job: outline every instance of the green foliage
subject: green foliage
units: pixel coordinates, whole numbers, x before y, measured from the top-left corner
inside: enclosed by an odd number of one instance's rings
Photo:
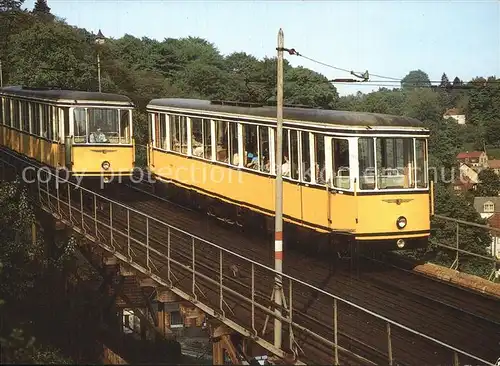
[[[0,12],[4,12],[20,10],[22,5],[23,4],[25,0],[0,0]]]
[[[11,84],[19,84],[32,87],[49,86],[54,86],[62,88],[87,90],[96,83],[94,69],[92,65],[92,57],[95,53],[83,34],[74,28],[58,23],[37,22],[31,27],[12,37],[9,53],[12,66],[12,71],[9,79]]]
[[[37,15],[41,15],[45,16],[47,15],[51,15],[50,10],[51,10],[49,6],[47,4],[47,0],[36,0],[33,10],[33,13]]]
[[[401,85],[403,89],[412,89],[422,87],[430,87],[431,85],[430,80],[426,72],[419,69],[415,70],[409,72],[401,81]]]
[[[294,104],[299,104],[330,109],[335,107],[338,96],[336,89],[330,84],[325,76],[305,68],[301,67],[291,68],[284,74],[284,99],[287,103]]]
[[[479,184],[477,186],[477,191],[476,196],[498,196],[500,189],[500,177],[491,169],[485,169],[480,172],[478,176],[479,180]]]
[[[18,183],[0,183],[0,240],[1,244],[0,249],[0,303],[2,307],[1,318],[2,325],[0,337],[0,345],[2,349],[1,363],[27,363],[31,364],[60,363],[70,364],[72,361],[60,355],[58,351],[35,342],[35,338],[29,335],[24,328],[29,328],[32,321],[18,323],[10,317],[5,317],[5,312],[12,314],[12,309],[23,307],[25,303],[29,303],[31,309],[36,306],[32,295],[40,281],[43,277],[49,264],[61,265],[71,254],[71,246],[66,246],[61,250],[57,261],[48,259],[43,240],[40,238],[32,239],[32,228],[35,222],[34,209],[28,197],[26,190]]]

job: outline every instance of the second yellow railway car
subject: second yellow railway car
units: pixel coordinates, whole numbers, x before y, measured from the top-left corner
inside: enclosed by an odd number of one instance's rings
[[[52,89],[38,89],[13,86],[0,88],[0,144],[52,168],[66,169],[74,177],[101,177],[106,181],[111,181],[119,177],[130,177],[134,168],[135,152],[133,134],[132,113],[135,106],[128,97],[116,94]]]
[[[285,107],[284,112],[283,162],[284,219],[294,227],[349,238],[374,248],[395,249],[426,246],[430,230],[430,199],[428,173],[427,142],[429,132],[420,121],[410,118],[368,113]],[[244,105],[233,103],[185,99],[155,99],[148,104],[152,140],[149,151],[149,167],[155,177],[190,192],[190,199],[207,210],[238,220],[256,212],[272,219],[275,209],[275,159],[276,107]]]

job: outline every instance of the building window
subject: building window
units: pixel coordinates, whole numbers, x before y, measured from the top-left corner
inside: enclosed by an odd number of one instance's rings
[[[491,202],[485,202],[483,206],[483,211],[486,213],[490,213],[494,212],[494,204]]]
[[[180,311],[172,311],[170,314],[170,327],[173,328],[182,328],[183,326],[183,320]]]

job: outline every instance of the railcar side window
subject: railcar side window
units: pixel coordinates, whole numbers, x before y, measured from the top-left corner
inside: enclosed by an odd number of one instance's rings
[[[69,136],[70,134],[69,113],[69,109],[68,107],[64,107],[63,109],[62,107],[63,112],[64,124],[64,134],[65,136]]]
[[[36,103],[31,103],[31,133],[35,135],[40,136],[40,104]],[[84,121],[84,125],[85,127],[85,123]]]
[[[295,130],[290,130],[289,144],[290,148],[289,147],[290,161],[290,168],[291,178],[295,180],[299,180],[299,132]]]
[[[4,118],[3,111],[4,113],[3,102],[4,98],[0,97],[0,124],[4,124]]]
[[[334,138],[331,140],[332,166],[332,176],[333,187],[343,189],[350,189],[350,170],[349,151],[349,147],[348,140],[342,139],[338,139]]]
[[[230,150],[229,153],[229,157],[233,157],[234,155],[238,153],[238,125],[237,123],[229,122],[229,142],[230,142],[229,146]],[[238,165],[240,164],[235,164],[233,163],[235,162],[231,161],[229,162],[233,165]]]
[[[414,187],[414,175],[413,142],[413,138],[377,138],[377,185],[379,189],[410,188]]]
[[[155,113],[151,114],[151,119],[152,123],[154,126],[154,147],[159,148],[160,146],[160,134],[159,119],[159,115],[158,113]],[[172,134],[172,130],[170,130],[171,135]]]
[[[21,123],[22,130],[29,133],[30,131],[29,110],[29,106],[28,102],[24,101],[21,101],[21,111],[22,125]]]
[[[325,139],[324,135],[319,134],[315,134],[314,137],[315,160],[315,165],[316,183],[321,184],[325,184],[326,182],[325,178],[326,176],[325,149]]]
[[[428,181],[427,158],[426,140],[422,139],[415,139],[416,153],[416,178],[417,188],[427,188]]]
[[[183,154],[187,154],[187,119],[185,116],[175,115],[169,115],[170,123],[170,139],[171,143],[170,147],[172,151],[179,152]]]
[[[258,169],[259,156],[258,141],[258,125],[243,124],[243,166],[249,168]],[[233,162],[236,166],[238,163],[238,157],[236,154],[236,159],[233,159]]]
[[[11,101],[9,98],[5,98],[5,119],[4,124],[11,127],[12,126],[11,121]]]
[[[166,150],[167,148],[167,127],[166,122],[167,124],[167,118],[165,114],[160,112],[159,117],[159,139],[157,143],[157,147]]]
[[[131,137],[130,118],[130,114],[133,112],[130,110],[120,110],[120,142],[126,144],[130,144],[131,142]]]
[[[267,127],[259,126],[259,160],[261,171],[269,173],[270,171],[270,161],[269,138],[269,128]]]
[[[212,154],[212,143],[211,138],[212,134],[211,125],[211,120],[209,119],[203,119],[203,140],[204,154],[204,158],[207,159],[211,160]]]
[[[191,132],[192,134],[192,152],[191,152],[193,156],[201,157],[207,159],[211,159],[211,124],[209,119],[191,118],[192,124]]]
[[[12,125],[14,128],[19,130],[20,128],[19,108],[19,101],[17,100],[12,100],[12,120],[13,124]]]
[[[59,128],[60,112],[60,108],[56,107],[53,107],[53,118],[54,116],[52,127],[53,134],[52,134],[54,142],[59,140]]]
[[[41,122],[42,130],[42,137],[47,139],[52,140],[52,126],[53,122],[52,113],[52,106],[44,105],[42,105],[42,124]]]
[[[374,138],[358,138],[358,148],[359,170],[359,183],[360,189],[375,189],[375,161],[374,142]]]
[[[310,155],[310,151],[309,132],[301,132],[301,141],[302,151],[301,158],[302,162],[301,166],[302,176],[303,181],[307,182],[311,182],[311,176]]]
[[[282,176],[286,177],[290,177],[290,162],[289,141],[289,130],[287,129],[283,129],[282,136]],[[275,135],[276,137],[276,131],[274,128]]]
[[[215,124],[216,130],[215,128],[216,138],[216,160],[220,162],[228,162],[229,149],[228,148],[228,122],[224,121],[215,121],[216,125]]]

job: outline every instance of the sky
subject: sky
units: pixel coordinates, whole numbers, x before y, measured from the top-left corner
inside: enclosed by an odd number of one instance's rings
[[[277,30],[283,29],[286,48],[293,48],[303,55],[327,64],[345,69],[402,79],[411,70],[420,69],[426,72],[432,80],[440,80],[444,71],[452,81],[456,75],[464,81],[479,76],[500,76],[500,1],[461,1],[457,0],[439,1],[374,1],[297,0],[293,1],[195,0],[174,1],[164,0],[47,0],[52,13],[65,19],[69,23],[96,33],[100,28],[105,37],[119,38],[126,34],[159,40],[192,36],[204,38],[215,45],[223,55],[243,51],[259,58],[276,56]],[[323,74],[329,79],[352,77],[347,73],[317,64],[301,57],[284,54],[286,58],[293,66],[303,66]],[[340,95],[377,90],[382,84],[374,85],[351,84],[335,84]],[[23,6],[31,10],[35,0],[26,0]],[[373,75],[370,80],[382,80]]]

